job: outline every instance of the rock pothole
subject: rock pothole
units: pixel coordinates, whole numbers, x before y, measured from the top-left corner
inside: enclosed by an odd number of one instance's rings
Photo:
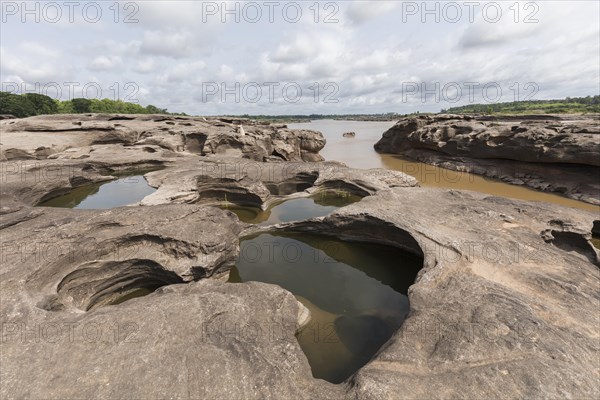
[[[576,233],[570,232],[552,231],[552,235],[554,236],[553,244],[565,251],[576,251],[585,256],[593,263],[597,262],[593,249],[589,242],[583,235]]]
[[[161,265],[154,261],[145,259],[132,259],[121,262],[113,261],[94,261],[86,263],[64,277],[57,287],[58,296],[54,304],[70,305],[85,311],[91,310],[101,306],[122,302],[127,296],[148,294],[160,287],[172,284],[183,283],[183,279],[174,272],[165,270]]]
[[[419,244],[409,232],[394,226],[383,227],[379,219],[356,216],[346,219],[337,219],[335,214],[322,221],[303,221],[261,230],[241,238],[240,258],[230,274],[230,282],[258,281],[278,285],[290,291],[311,313],[310,321],[297,333],[297,338],[312,368],[313,376],[338,384],[344,382],[372,359],[402,325],[410,310],[408,291],[424,264],[424,254]]]
[[[600,267],[600,262],[599,253],[596,247],[596,239],[587,237],[580,233],[574,232],[555,230],[548,230],[542,234],[546,242],[551,243],[560,249],[569,252],[575,252],[585,257],[593,264]]]
[[[44,207],[103,209],[134,204],[157,190],[145,181],[144,174],[159,170],[161,166],[149,166],[145,168],[128,168],[122,171],[91,166],[92,172],[87,172],[85,176],[73,176],[68,179],[68,186],[53,189],[46,193],[36,205]],[[112,175],[103,175],[99,173],[110,174]]]
[[[319,176],[319,173],[300,173],[293,177],[280,182],[265,182],[265,185],[271,194],[275,196],[285,196],[300,192],[310,188],[314,185]]]

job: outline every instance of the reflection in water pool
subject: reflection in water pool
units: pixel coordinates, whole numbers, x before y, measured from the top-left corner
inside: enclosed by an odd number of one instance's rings
[[[401,325],[409,310],[407,292],[422,264],[421,258],[392,247],[370,244],[344,242],[326,237],[303,234],[286,233],[285,235],[262,234],[242,240],[240,256],[236,266],[230,273],[230,282],[258,281],[276,284],[292,292],[311,312],[311,321],[297,336],[300,344],[308,359],[315,377],[338,383],[346,379],[372,358],[375,353]]]
[[[469,173],[452,171],[427,164],[408,160],[396,155],[379,154],[374,150],[373,146],[381,137],[384,132],[393,126],[395,122],[336,121],[332,120],[317,120],[309,123],[290,124],[289,127],[295,129],[310,129],[322,132],[327,141],[327,146],[319,153],[327,160],[333,160],[340,161],[353,168],[383,168],[401,171],[413,176],[424,186],[469,190],[500,196],[530,201],[541,201],[591,211],[600,212],[600,207],[574,200],[554,194],[538,191]],[[356,132],[356,138],[351,141],[341,135],[348,131]]]
[[[75,189],[64,195],[53,198],[38,204],[38,206],[83,209],[106,209],[133,204],[138,202],[155,191],[156,189],[148,185],[143,175],[136,175],[122,176],[116,180],[104,183],[82,186]],[[140,170],[135,173],[140,174]]]
[[[322,193],[306,198],[299,198],[282,201],[273,205],[264,211],[257,207],[229,206],[222,206],[221,208],[226,209],[235,213],[241,221],[248,223],[265,225],[272,224],[296,221],[324,216],[341,207],[359,201],[361,197],[345,193],[338,192],[334,193],[329,192],[327,193]]]

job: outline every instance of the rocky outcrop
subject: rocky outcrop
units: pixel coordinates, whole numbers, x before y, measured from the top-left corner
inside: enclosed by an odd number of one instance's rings
[[[400,154],[419,161],[451,169],[465,171],[500,179],[510,183],[526,185],[536,189],[557,192],[579,200],[600,204],[600,186],[596,180],[600,172],[600,116],[475,116],[441,115],[408,117],[401,120],[386,133],[374,147],[378,152]]]
[[[156,171],[146,175],[148,182],[159,190],[142,200],[142,205],[181,203],[221,204],[225,202],[267,209],[270,204],[286,198],[307,196],[320,192],[334,191],[350,193],[362,197],[395,187],[418,186],[416,179],[400,172],[381,169],[361,170],[349,168],[337,162],[304,163],[259,163],[245,160],[214,158],[201,161],[188,162],[184,161],[178,162],[168,169]]]
[[[287,161],[322,161],[318,153],[325,145],[325,141],[320,133],[308,130],[290,130],[284,125],[271,125],[249,120],[212,119],[155,115],[76,114],[78,115],[51,115],[1,121],[0,125],[3,135],[0,147],[0,159],[5,160],[40,159],[51,158],[68,149],[97,145],[116,144],[127,146],[145,146],[156,147],[173,152],[203,155],[215,154],[247,158],[258,161],[263,161],[273,159]]]
[[[342,388],[312,378],[309,366],[294,336],[300,304],[290,293],[276,286],[257,283],[229,284],[206,280],[194,284],[168,286],[148,296],[83,314],[57,312],[36,316],[31,315],[22,326],[14,317],[3,324],[1,392],[3,398],[33,398],[56,399],[79,398],[116,399],[140,398],[216,399],[290,399],[341,398]]]
[[[341,389],[312,377],[309,365],[294,335],[306,318],[306,309],[288,292],[275,286],[257,283],[228,284],[212,279],[187,284],[183,282],[216,275],[229,269],[237,259],[239,226],[234,215],[214,208],[185,205],[171,205],[142,208],[122,208],[105,211],[50,209],[28,209],[2,216],[2,254],[0,304],[1,341],[0,394],[2,398],[174,398],[296,398],[339,397]],[[118,304],[125,298],[134,296],[141,291],[150,295]]]
[[[119,145],[96,145],[88,148],[74,149],[72,154],[89,153],[89,157],[84,159],[60,159],[16,161],[0,163],[0,180],[3,184],[0,190],[1,212],[6,213],[17,211],[25,205],[33,206],[55,197],[65,194],[79,187],[110,181],[120,174],[147,169],[158,169],[153,172],[144,172],[147,182],[158,190],[141,201],[142,205],[198,203],[216,205],[227,203],[260,207],[265,209],[274,202],[287,198],[309,196],[318,192],[341,191],[362,197],[395,187],[418,186],[417,180],[401,172],[381,169],[363,170],[349,168],[342,164],[334,162],[310,163],[257,162],[236,158],[184,156],[172,157],[173,153],[160,151],[148,152],[142,148],[126,147]]]
[[[212,139],[251,134],[256,137],[233,152],[233,158],[211,150],[202,155],[188,148],[179,149],[157,133],[125,143],[126,129],[107,130],[106,117],[91,116],[81,124],[92,128],[77,140],[58,115],[58,124],[41,127],[39,132],[12,130],[6,138],[13,148],[35,158],[0,162],[1,200],[0,327],[0,398],[79,398],[334,399],[453,398],[595,398],[600,397],[598,321],[592,317],[600,307],[599,253],[590,243],[591,234],[599,232],[600,220],[596,214],[542,203],[530,203],[460,191],[418,188],[415,180],[395,171],[351,169],[337,163],[311,162],[273,162],[317,149],[321,141],[310,133],[287,153],[282,144],[273,144],[287,133],[284,128],[231,120],[217,121],[236,133],[216,134]],[[409,291],[410,315],[377,355],[345,383],[337,386],[314,378],[294,334],[307,322],[308,312],[290,293],[276,286],[252,282],[237,285],[223,280],[239,255],[239,237],[267,230],[311,232],[350,241],[378,243],[397,247],[422,257],[425,264]],[[78,210],[32,207],[41,200],[85,184],[101,182],[121,171],[141,167],[163,167],[145,176],[158,190],[141,201],[144,206],[97,210]],[[242,224],[232,212],[208,206],[223,200],[267,207],[273,200],[330,190],[345,190],[365,198],[326,217],[265,227]],[[264,154],[256,129],[282,129],[268,140],[282,152],[257,161],[245,154]],[[154,126],[201,122],[165,117],[147,124]],[[138,116],[115,116],[111,123],[131,124]],[[44,146],[37,156],[33,138]],[[304,134],[288,131],[295,138]]]
[[[264,227],[241,227],[232,213],[198,205],[166,205],[95,211],[23,207],[0,217],[3,241],[2,288],[0,295],[2,397],[61,398],[84,397],[107,398],[177,397],[182,398],[428,398],[539,397],[596,398],[600,392],[597,376],[599,350],[597,321],[590,317],[600,307],[598,253],[589,243],[595,214],[544,204],[533,204],[467,192],[399,187],[380,191],[329,216],[308,221]],[[424,267],[409,292],[411,312],[401,327],[379,353],[344,385],[334,385],[312,378],[309,367],[293,334],[305,320],[306,311],[289,293],[273,285],[221,283],[211,279],[182,283],[227,271],[237,257],[237,237],[266,229],[309,232],[334,236],[344,240],[381,243],[396,246],[424,257]],[[119,304],[123,296],[133,296],[139,289],[154,293]]]
[[[195,170],[193,164],[212,157],[222,157],[237,162],[244,159],[255,161],[259,166],[262,162],[301,161],[318,161],[323,160],[318,153],[326,143],[320,133],[307,130],[289,130],[283,125],[272,125],[249,120],[196,118],[149,115],[110,115],[90,114],[86,115],[52,115],[5,121],[1,121],[2,136],[0,146],[0,163],[2,212],[6,213],[19,208],[20,204],[33,205],[68,192],[75,188],[114,179],[115,174],[136,170],[169,166],[178,163]],[[218,185],[225,186],[221,180]]]
[[[137,261],[145,260],[148,271],[167,272],[173,273],[183,281],[193,280],[222,272],[234,264],[237,253],[237,236],[239,232],[235,217],[216,208],[204,208],[197,206],[173,205],[150,207],[143,210],[136,207],[127,207],[108,210],[74,210],[55,208],[35,208],[25,207],[17,212],[6,214],[2,217],[2,225],[8,235],[3,241],[8,270],[19,269],[25,264],[38,262],[36,268],[45,263],[39,279],[30,278],[27,284],[38,285],[34,288],[59,286],[58,290],[73,291],[68,288],[80,278],[82,273],[93,275],[96,283],[105,286],[121,274],[137,268],[132,264],[124,265],[120,270],[100,260],[126,260],[135,261],[138,267],[142,265]],[[21,245],[29,242],[32,232],[37,232],[35,243],[39,244],[56,245],[57,249],[69,249],[66,253],[52,254],[52,261],[31,259]],[[96,295],[87,293],[76,296],[88,298]],[[63,276],[56,282],[48,279],[59,275]],[[102,276],[96,271],[104,271],[107,276]]]
[[[308,311],[289,293],[274,286],[253,283],[236,285],[218,282],[234,264],[238,254],[241,225],[235,214],[212,207],[182,204],[119,208],[108,210],[77,210],[31,207],[39,202],[81,186],[104,182],[123,172],[155,167],[197,169],[216,154],[233,153],[232,163],[245,160],[262,166],[267,161],[320,159],[316,152],[325,144],[320,134],[245,122],[246,128],[224,121],[194,121],[178,118],[147,120],[148,116],[90,116],[69,117],[57,116],[19,120],[3,127],[2,148],[4,159],[0,162],[2,254],[0,304],[1,345],[0,390],[1,398],[69,398],[76,397],[117,398],[181,397],[194,398],[292,398],[339,397],[341,388],[312,378],[310,368],[294,334],[307,320]],[[186,132],[169,137],[162,127],[180,124]],[[207,129],[206,142],[197,135],[200,129]],[[220,176],[218,171],[201,175],[207,179]],[[124,300],[144,295],[143,299]],[[173,184],[168,178],[160,183]]]
[[[170,164],[179,159],[187,157],[183,154],[176,153],[153,146],[135,146],[127,147],[120,144],[111,145],[96,145],[70,149],[56,154],[53,159],[31,160],[18,160],[0,162],[0,190],[1,212],[6,213],[14,211],[24,205],[32,206],[51,198],[65,194],[78,187],[105,182],[115,179],[115,175],[126,173],[132,171],[160,168]]]
[[[402,120],[384,134],[382,138],[374,147],[379,151],[390,153],[400,153],[406,150],[415,149],[430,150],[453,156],[465,156],[473,158],[489,158],[544,163],[563,163],[600,166],[600,117],[581,117],[567,116],[562,118],[550,117],[544,120],[525,116],[521,118],[481,117],[454,115],[413,116]]]
[[[280,225],[275,229],[325,234],[352,241],[367,241],[402,247],[407,251],[424,255],[424,267],[409,292],[411,312],[401,327],[373,359],[350,379],[347,397],[366,399],[424,398],[431,399],[454,398],[596,398],[600,393],[598,377],[600,346],[598,339],[598,320],[593,318],[600,306],[598,287],[600,283],[599,253],[590,243],[593,222],[598,215],[550,205],[528,203],[474,193],[421,188],[396,188],[364,199],[319,220]],[[266,229],[254,226],[249,233]]]

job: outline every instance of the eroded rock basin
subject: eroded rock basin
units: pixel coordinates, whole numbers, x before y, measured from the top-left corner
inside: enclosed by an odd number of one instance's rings
[[[344,242],[336,239],[310,234],[288,233],[264,233],[244,238],[241,243],[241,252],[236,266],[230,273],[230,282],[242,282],[255,281],[276,284],[290,291],[310,312],[311,320],[296,336],[310,363],[314,377],[324,379],[333,383],[341,383],[369,361],[379,349],[401,325],[409,311],[407,292],[423,263],[422,258],[392,247],[373,244]]]
[[[37,206],[83,209],[107,209],[134,204],[139,202],[145,197],[155,192],[157,190],[149,185],[143,175],[144,173],[152,171],[157,169],[150,169],[146,170],[140,170],[116,175],[117,179],[104,183],[97,183],[78,187],[67,193],[41,202]]]
[[[3,244],[0,299],[1,346],[0,398],[157,398],[272,399],[488,398],[598,398],[598,331],[595,316],[599,306],[598,281],[600,253],[589,245],[600,231],[598,213],[465,191],[415,187],[417,182],[394,170],[357,170],[334,163],[312,163],[305,149],[321,147],[322,140],[299,140],[292,156],[267,151],[249,161],[219,156],[219,138],[240,136],[228,125],[205,150],[212,155],[198,156],[197,126],[182,136],[154,130],[139,141],[135,130],[127,144],[110,144],[127,132],[89,133],[96,138],[76,148],[52,154],[53,158],[19,161],[20,171],[4,161],[0,216]],[[166,170],[144,175],[158,191],[142,200],[141,207],[120,207],[100,211],[30,206],[85,185],[103,183],[112,170],[162,164]],[[221,281],[239,259],[240,243],[265,235],[293,243],[284,256],[294,261],[294,249],[306,245],[310,263],[303,268],[299,261],[283,266],[292,282],[280,281],[233,283]],[[240,223],[236,215],[216,208],[224,199],[273,211],[280,200],[315,202],[307,196],[334,189],[355,193],[365,199],[319,218],[293,216],[294,222],[254,226]],[[423,258],[423,266],[410,288],[410,314],[405,317],[404,289],[373,270],[386,250],[368,249],[364,269],[353,249],[365,242],[401,248]],[[69,173],[52,180],[30,180],[58,167]],[[312,242],[303,235],[316,234],[346,241],[329,249],[323,236]],[[392,257],[394,273],[400,277],[405,255]],[[270,243],[260,256],[275,255],[286,246]],[[244,147],[248,151],[256,141],[243,139]],[[176,126],[187,121],[174,119],[163,123]],[[357,138],[346,143],[363,140],[366,134],[357,130]],[[370,340],[381,336],[381,345]]]
[[[257,207],[247,207],[236,205],[224,205],[220,208],[231,211],[236,214],[241,221],[247,223],[265,225],[289,222],[325,216],[339,208],[359,201],[361,197],[343,192],[338,192],[334,193],[321,193],[308,197],[298,198],[279,201],[272,205],[267,210],[263,210]]]

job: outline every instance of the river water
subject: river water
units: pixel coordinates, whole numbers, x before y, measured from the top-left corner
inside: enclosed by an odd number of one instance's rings
[[[292,129],[309,129],[322,132],[327,141],[327,146],[319,153],[327,160],[340,161],[353,168],[383,168],[401,171],[413,176],[424,186],[475,191],[497,196],[507,197],[521,200],[546,202],[600,213],[600,207],[554,194],[534,190],[521,186],[513,185],[469,173],[453,171],[414,161],[395,155],[380,154],[375,151],[373,146],[381,137],[384,132],[393,126],[395,122],[340,121],[334,120],[316,120],[309,123],[296,123],[287,126]],[[356,138],[346,138],[341,135],[345,132],[356,132]]]

